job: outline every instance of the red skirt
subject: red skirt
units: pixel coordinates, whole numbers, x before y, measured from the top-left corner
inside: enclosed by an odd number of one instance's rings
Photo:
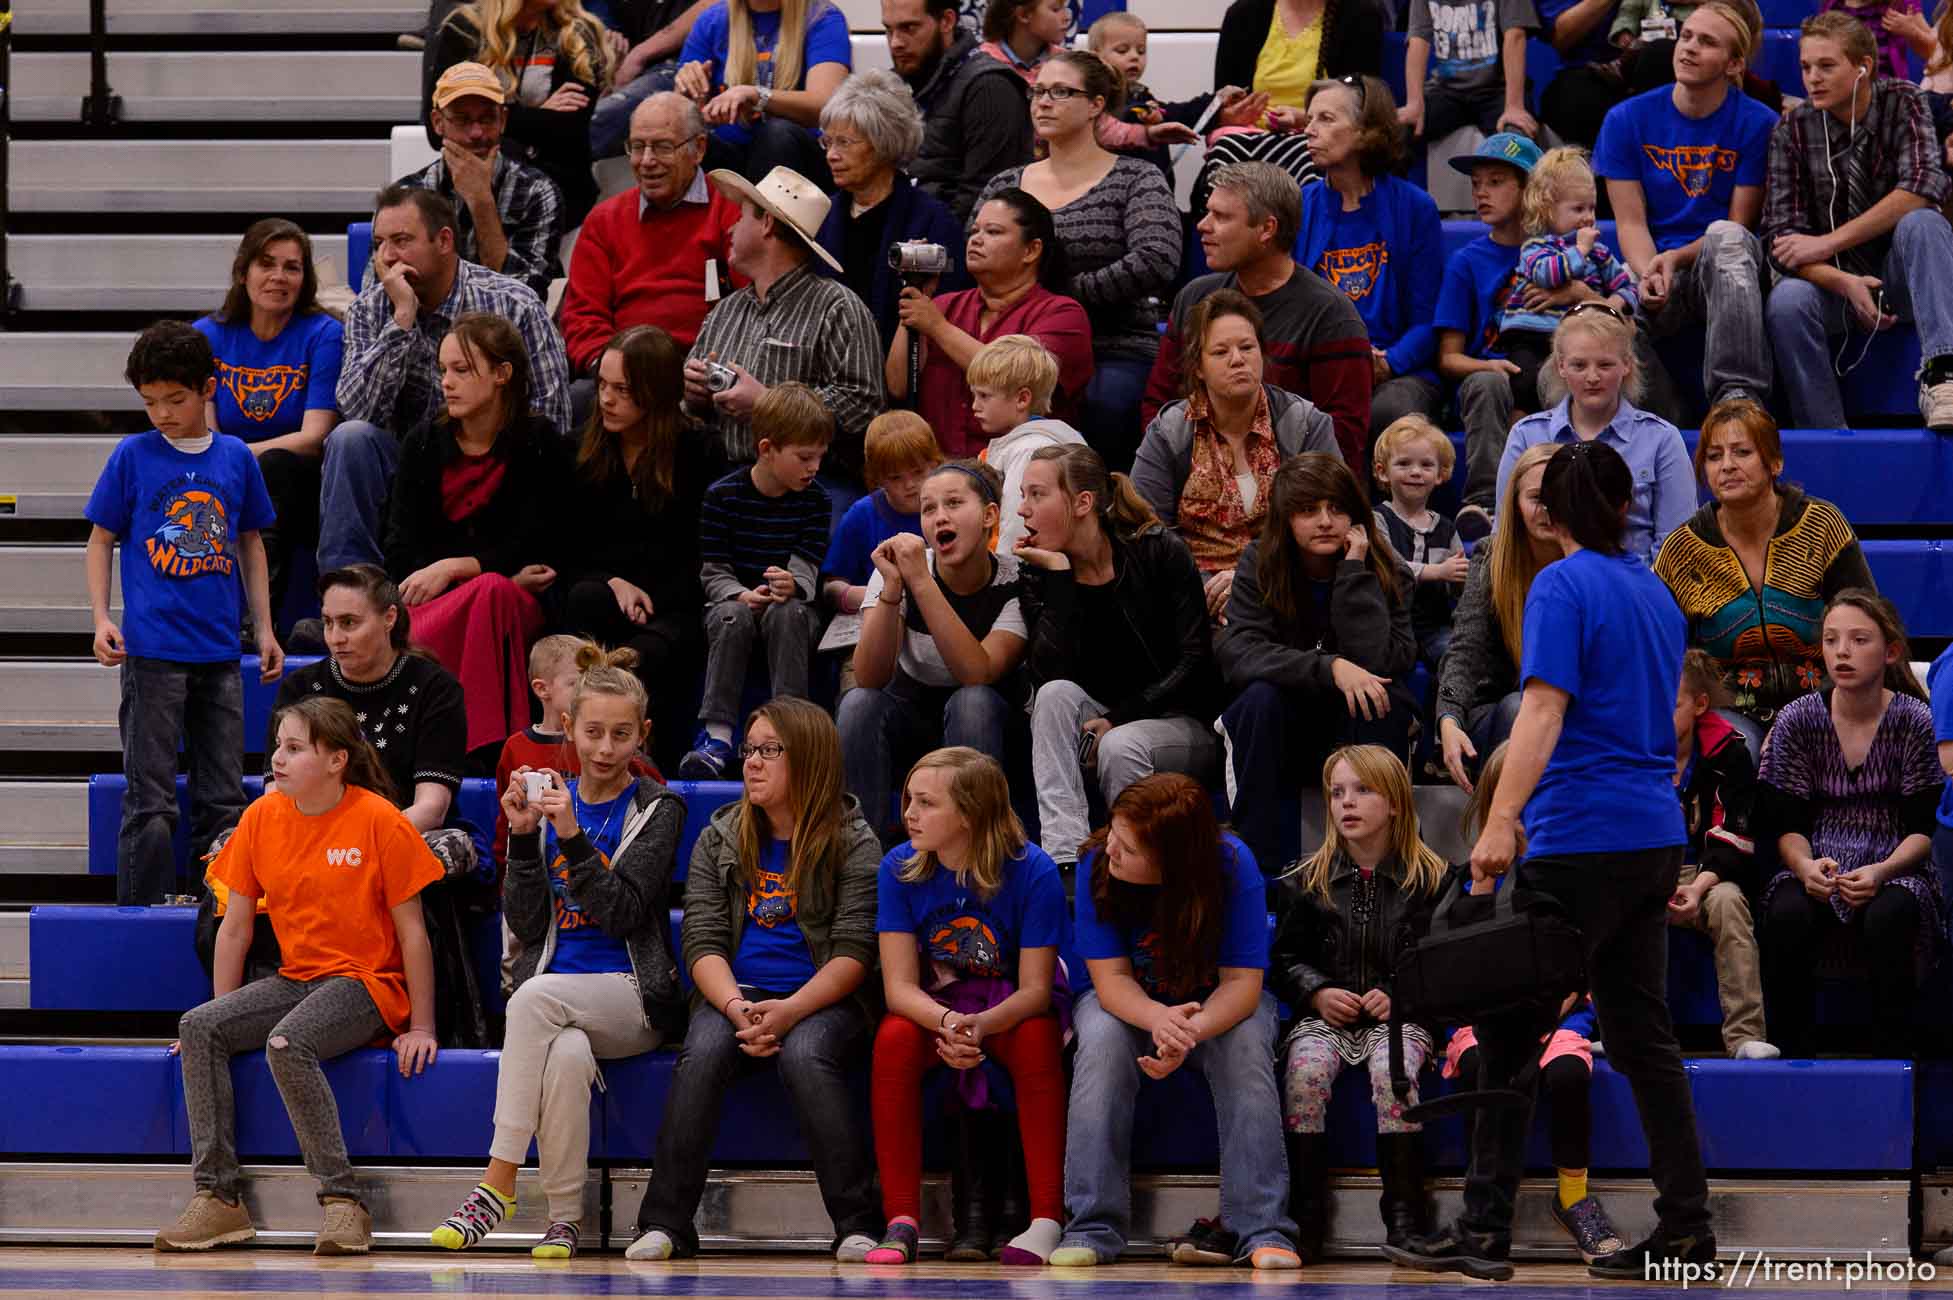
[[[527,726],[531,715],[526,656],[545,619],[539,601],[501,574],[482,574],[411,610],[411,638],[458,678],[464,694],[469,750],[502,743],[509,735]]]

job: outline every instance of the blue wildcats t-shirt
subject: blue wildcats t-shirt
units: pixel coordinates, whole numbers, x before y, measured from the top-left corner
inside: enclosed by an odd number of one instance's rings
[[[1770,141],[1778,115],[1732,87],[1718,111],[1702,119],[1690,119],[1674,107],[1671,87],[1662,87],[1624,101],[1606,114],[1594,154],[1594,170],[1601,178],[1639,182],[1643,190],[1649,227],[1658,252],[1680,247],[1701,237],[1711,222],[1729,218],[1735,187],[1765,185]]]
[[[754,84],[779,91],[803,90],[807,71],[823,63],[837,63],[851,70],[852,51],[847,19],[838,7],[823,0],[810,0],[800,83],[792,86],[774,85],[774,64],[781,24],[781,11],[749,13],[756,53]],[[715,92],[724,90],[729,38],[729,15],[723,0],[704,11],[694,22],[679,55],[680,66],[697,61],[710,61]],[[744,144],[752,139],[751,129],[737,122],[717,127],[714,134],[729,143]]]
[[[1607,62],[1617,57],[1619,52],[1611,45],[1608,35],[1618,4],[1612,4],[1576,46],[1561,55],[1562,67],[1573,68]],[[1558,17],[1578,4],[1580,0],[1538,0],[1536,7],[1541,24],[1539,36],[1551,42]]]
[[[742,988],[790,995],[813,977],[817,969],[797,920],[797,895],[786,887],[788,842],[770,839],[763,849],[755,880],[748,888],[745,919],[732,967],[735,979]]]
[[[1480,359],[1500,356],[1493,345],[1499,332],[1500,312],[1517,275],[1522,244],[1505,245],[1494,242],[1489,235],[1481,235],[1457,250],[1447,262],[1434,318],[1434,328],[1440,331],[1462,331],[1467,355]]]
[[[558,974],[628,972],[633,969],[627,944],[607,933],[577,905],[569,891],[569,864],[559,847],[553,825],[545,819],[543,850],[552,894],[556,940],[548,972]],[[567,780],[578,822],[607,871],[617,850],[625,823],[629,820],[636,782],[629,783],[614,799],[595,804],[581,802],[577,777]]]
[[[1612,557],[1583,549],[1542,569],[1528,593],[1523,620],[1521,682],[1537,680],[1566,691],[1570,697],[1559,741],[1523,817],[1530,856],[1632,851],[1686,844],[1685,826],[1673,784],[1675,769],[1674,707],[1686,642],[1686,622],[1665,584],[1635,555]]]
[[[1935,744],[1953,740],[1953,676],[1948,670],[1953,664],[1953,647],[1948,647],[1933,661],[1926,679],[1933,722]],[[1953,779],[1949,779],[1943,790],[1936,817],[1940,825],[1953,830]]]
[[[1223,871],[1226,889],[1221,937],[1214,971],[1206,972],[1186,1000],[1204,1001],[1217,985],[1219,968],[1266,969],[1268,964],[1269,932],[1265,883],[1250,851],[1231,833],[1223,838]],[[1078,865],[1075,895],[1075,931],[1079,954],[1085,961],[1130,958],[1137,983],[1153,998],[1166,998],[1156,967],[1160,938],[1157,930],[1100,919],[1091,895],[1090,883],[1096,851]]]
[[[1017,982],[1021,949],[1058,946],[1062,935],[1064,904],[1061,878],[1053,860],[1037,845],[1027,845],[1020,856],[1007,864],[999,893],[986,900],[940,864],[924,882],[904,883],[898,876],[915,850],[906,841],[884,856],[878,874],[878,932],[913,934],[927,957],[930,969],[922,973],[923,988],[936,989],[961,978],[994,978]]]
[[[85,518],[116,536],[121,546],[124,641],[130,655],[187,663],[235,662],[239,657],[243,599],[238,539],[271,525],[276,518],[258,462],[242,441],[219,433],[202,453],[181,452],[160,432],[153,430],[124,439],[114,450],[86,505]]]
[[[216,417],[219,430],[250,443],[299,431],[307,410],[336,410],[335,392],[343,356],[343,326],[329,314],[322,311],[294,317],[273,340],[260,340],[251,329],[248,321],[223,323],[208,315],[194,324],[206,336],[217,359]]]

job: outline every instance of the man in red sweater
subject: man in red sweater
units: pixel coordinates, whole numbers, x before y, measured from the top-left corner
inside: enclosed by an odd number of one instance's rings
[[[594,397],[594,372],[606,344],[619,330],[644,323],[664,328],[682,347],[690,348],[710,307],[746,280],[729,275],[730,231],[740,218],[740,208],[707,183],[701,171],[708,131],[697,106],[683,96],[667,92],[648,97],[632,114],[626,148],[639,188],[599,203],[586,218],[573,252],[560,320],[572,375],[573,422],[580,430]]]
[[[1234,288],[1247,295],[1262,312],[1266,383],[1306,398],[1332,417],[1344,459],[1363,482],[1368,480],[1368,435],[1373,366],[1366,327],[1348,298],[1290,256],[1300,224],[1300,199],[1293,177],[1273,164],[1247,161],[1217,170],[1206,213],[1197,228],[1212,274],[1196,278],[1178,291],[1142,404],[1142,416],[1149,425],[1162,406],[1184,397],[1183,327],[1191,308],[1220,288]]]

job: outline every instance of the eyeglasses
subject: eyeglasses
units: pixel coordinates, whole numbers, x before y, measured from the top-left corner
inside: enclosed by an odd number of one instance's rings
[[[742,763],[756,755],[767,761],[777,760],[785,754],[787,748],[778,741],[769,741],[756,746],[751,744],[741,744],[736,751]]]
[[[504,110],[498,109],[485,114],[462,114],[444,108],[441,112],[444,120],[448,125],[463,131],[496,127],[502,123]]]
[[[851,152],[866,145],[867,141],[860,138],[831,134],[823,135],[823,149],[827,152]]]
[[[626,155],[630,160],[635,161],[647,154],[662,162],[669,162],[679,153],[690,145],[693,140],[702,138],[702,136],[691,136],[679,141],[656,141],[630,140],[626,143],[625,150]]]
[[[1076,97],[1085,96],[1088,92],[1081,88],[1050,84],[1036,84],[1029,89],[1029,97],[1034,102],[1041,99],[1048,99],[1061,103],[1067,102]]]
[[[1627,317],[1611,304],[1596,300],[1586,300],[1567,310],[1566,318],[1570,318],[1583,312],[1590,311],[1600,312],[1620,323],[1627,324]]]

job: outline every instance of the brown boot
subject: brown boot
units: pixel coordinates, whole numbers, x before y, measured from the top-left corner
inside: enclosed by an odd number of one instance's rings
[[[325,1200],[323,1223],[316,1240],[314,1254],[320,1256],[353,1255],[368,1253],[371,1242],[371,1220],[367,1211],[358,1201],[348,1198],[330,1197]]]
[[[247,1242],[255,1237],[255,1229],[249,1214],[240,1203],[233,1206],[209,1191],[198,1191],[175,1224],[158,1232],[154,1239],[154,1248],[159,1251],[172,1252],[206,1251],[218,1246]]]

